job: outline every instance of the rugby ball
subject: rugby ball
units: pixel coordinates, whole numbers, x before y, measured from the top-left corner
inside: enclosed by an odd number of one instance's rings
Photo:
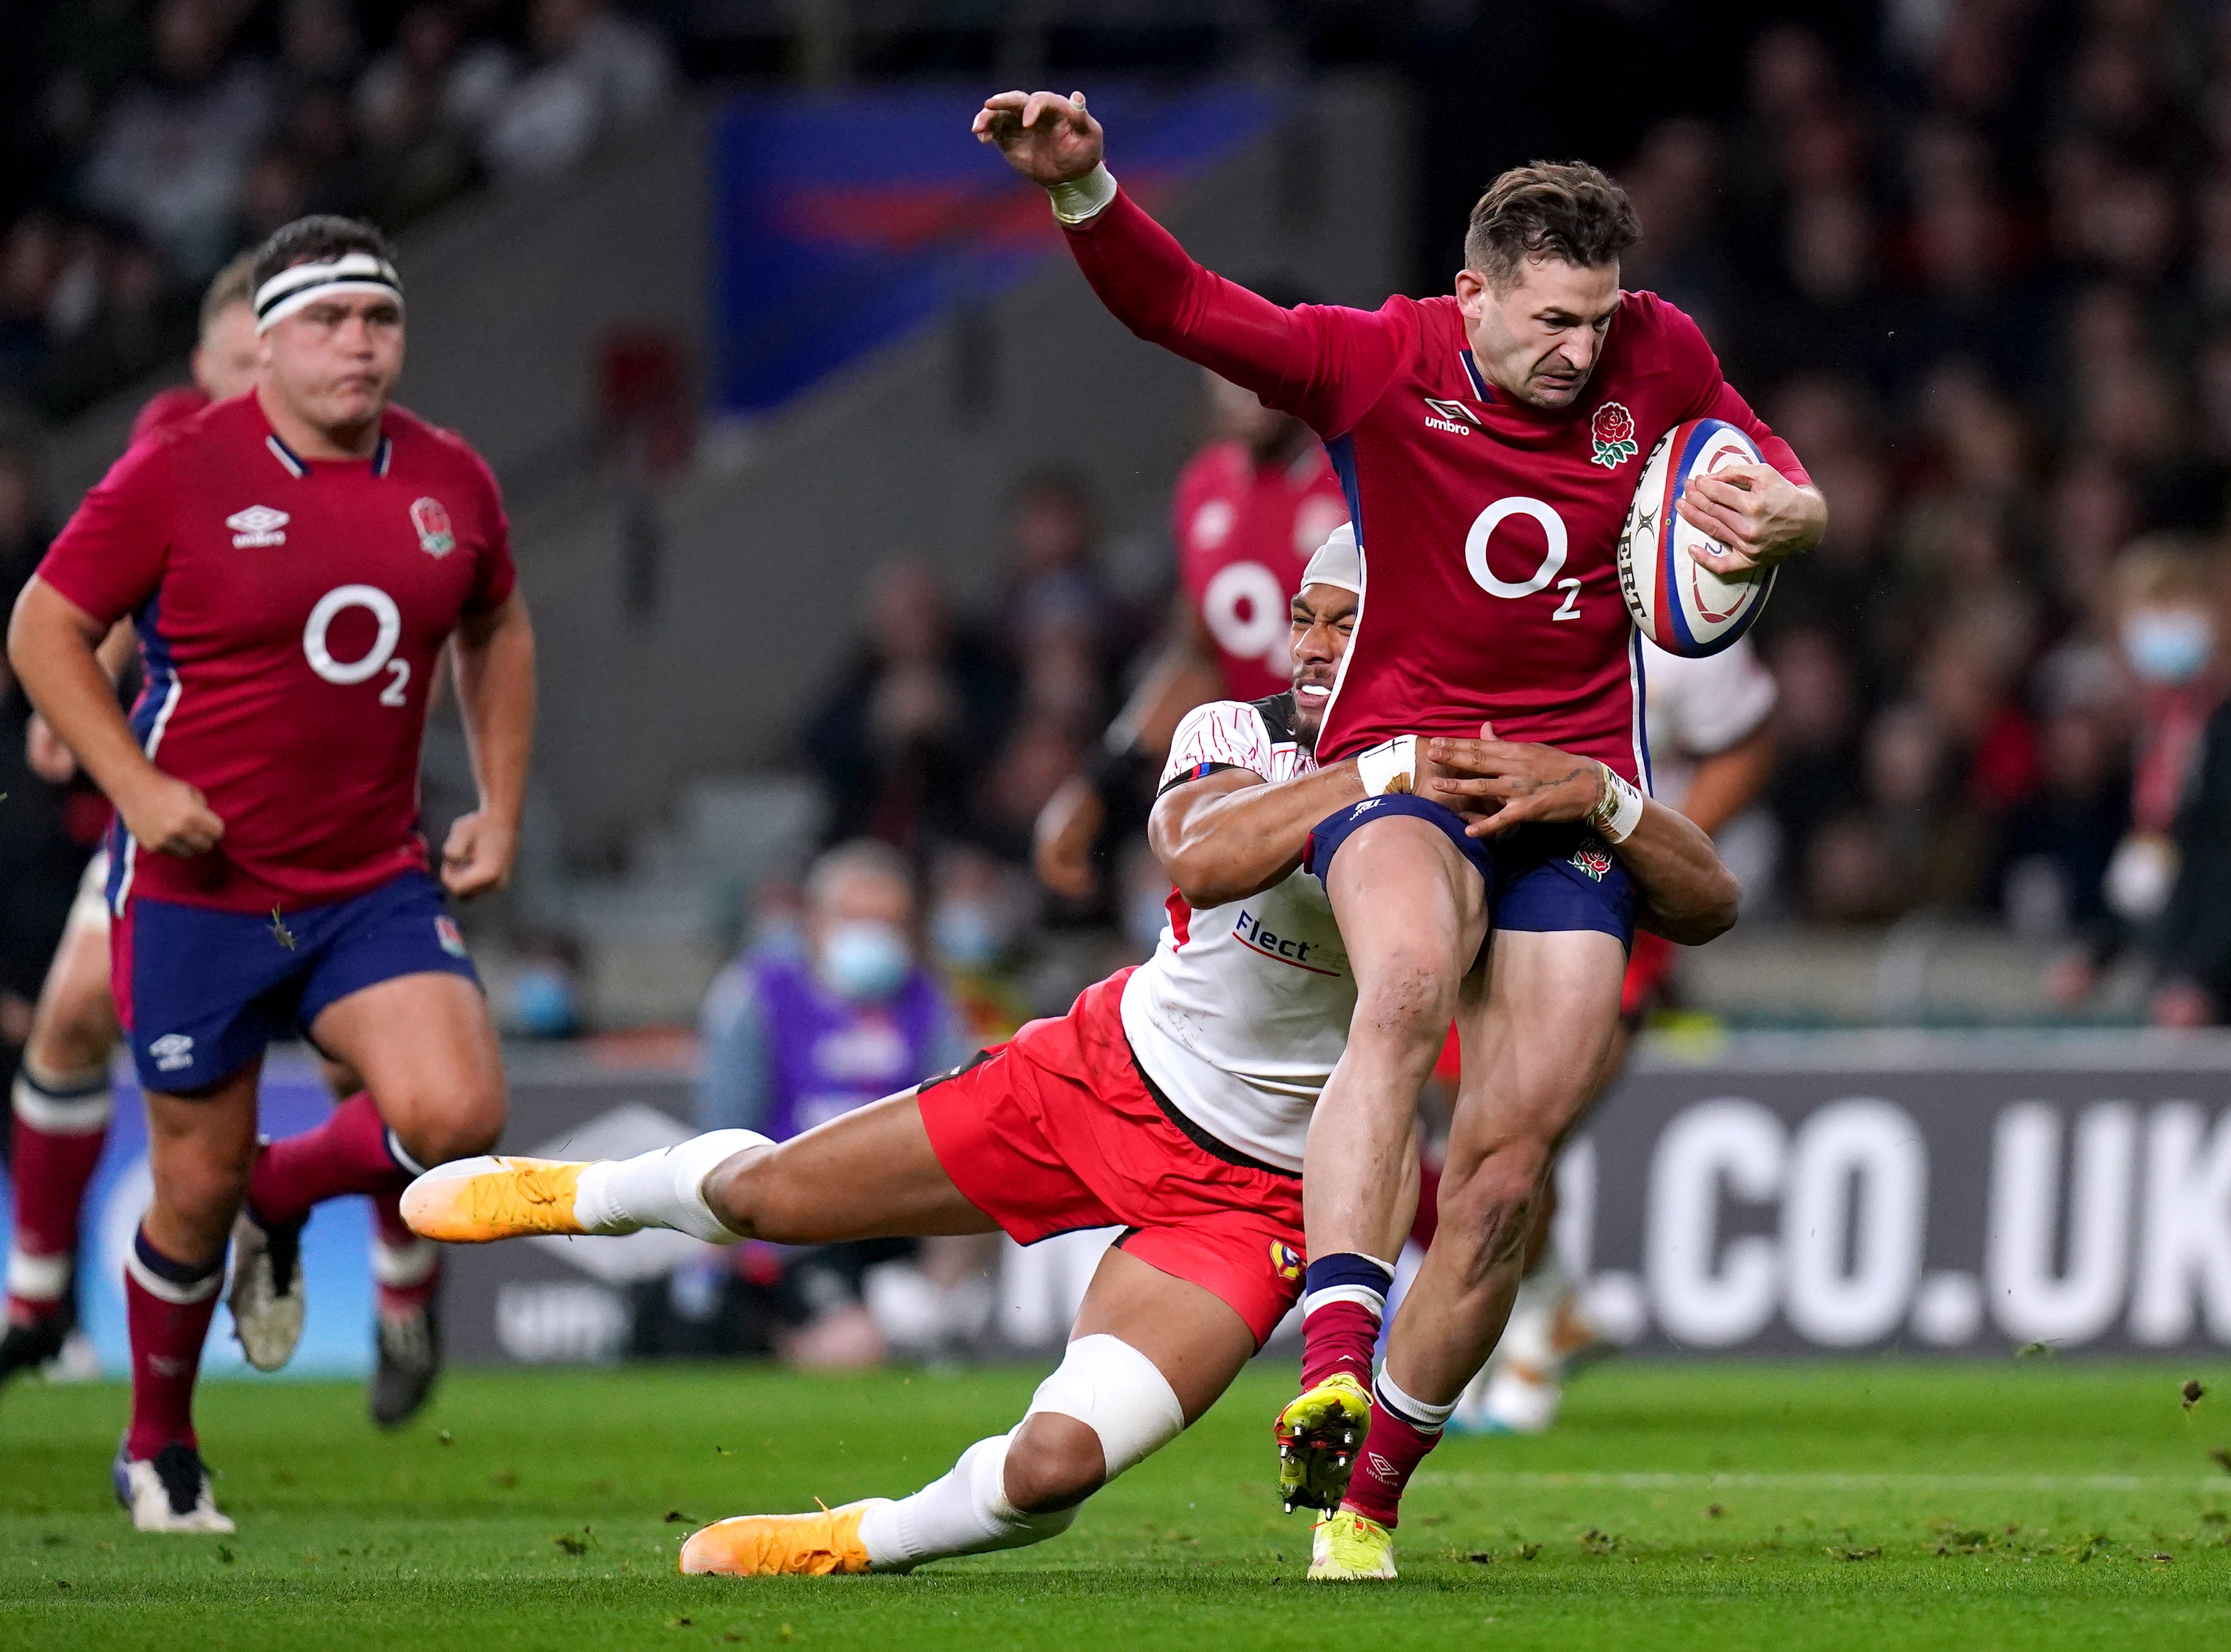
[[[1684,422],[1655,445],[1645,464],[1618,547],[1618,569],[1622,592],[1634,623],[1646,638],[1672,655],[1701,658],[1729,648],[1746,632],[1762,610],[1773,584],[1775,570],[1725,578],[1694,560],[1695,548],[1723,552],[1728,547],[1691,526],[1676,510],[1676,502],[1690,477],[1761,461],[1759,451],[1746,433],[1724,421],[1707,417]]]

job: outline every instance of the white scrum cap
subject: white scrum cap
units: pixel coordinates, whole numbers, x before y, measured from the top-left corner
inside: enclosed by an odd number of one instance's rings
[[[1351,524],[1343,522],[1312,556],[1302,578],[1302,585],[1327,584],[1361,595],[1363,583],[1361,559]]]

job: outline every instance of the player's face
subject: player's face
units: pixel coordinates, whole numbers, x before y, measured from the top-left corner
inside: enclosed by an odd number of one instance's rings
[[[214,401],[226,400],[244,394],[253,387],[259,365],[260,347],[252,307],[244,301],[226,306],[205,325],[191,355],[191,371],[196,384]]]
[[[1570,406],[1581,393],[1595,365],[1620,297],[1618,263],[1584,268],[1547,257],[1524,260],[1510,286],[1497,289],[1476,270],[1460,270],[1455,283],[1474,358],[1490,384],[1529,404],[1548,410]]]
[[[1306,743],[1314,746],[1355,623],[1359,602],[1354,593],[1335,585],[1310,584],[1297,595],[1291,605],[1291,682],[1296,701],[1296,732]]]
[[[404,352],[403,309],[394,299],[375,294],[341,294],[310,305],[263,332],[260,366],[263,382],[310,425],[332,431],[359,429],[378,419],[402,366]]]

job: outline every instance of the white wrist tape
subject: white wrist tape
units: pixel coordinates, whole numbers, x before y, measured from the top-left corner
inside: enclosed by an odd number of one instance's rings
[[[1605,792],[1588,816],[1588,823],[1613,844],[1625,842],[1639,825],[1645,811],[1645,799],[1639,790],[1605,765],[1603,771]]]
[[[1086,176],[1074,181],[1046,186],[1056,218],[1064,224],[1076,225],[1091,217],[1111,203],[1117,192],[1117,183],[1103,162]]]
[[[1415,791],[1416,738],[1413,736],[1400,736],[1361,752],[1356,758],[1358,773],[1368,796],[1376,797],[1390,792],[1407,793]]]

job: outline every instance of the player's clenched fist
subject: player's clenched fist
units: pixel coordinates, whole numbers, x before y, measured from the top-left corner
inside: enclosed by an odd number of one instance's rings
[[[1099,123],[1087,112],[1085,95],[1078,91],[1065,98],[1053,93],[1009,91],[987,99],[971,127],[980,142],[996,144],[1018,172],[1044,187],[1075,182],[1090,174],[1104,158],[1104,137]]]
[[[199,855],[213,849],[224,834],[224,822],[210,809],[201,790],[172,777],[155,772],[114,799],[129,836],[144,849],[181,856]]]
[[[448,893],[457,899],[468,899],[503,887],[508,881],[515,854],[515,838],[483,812],[476,811],[460,817],[452,825],[443,850],[442,881]]]

